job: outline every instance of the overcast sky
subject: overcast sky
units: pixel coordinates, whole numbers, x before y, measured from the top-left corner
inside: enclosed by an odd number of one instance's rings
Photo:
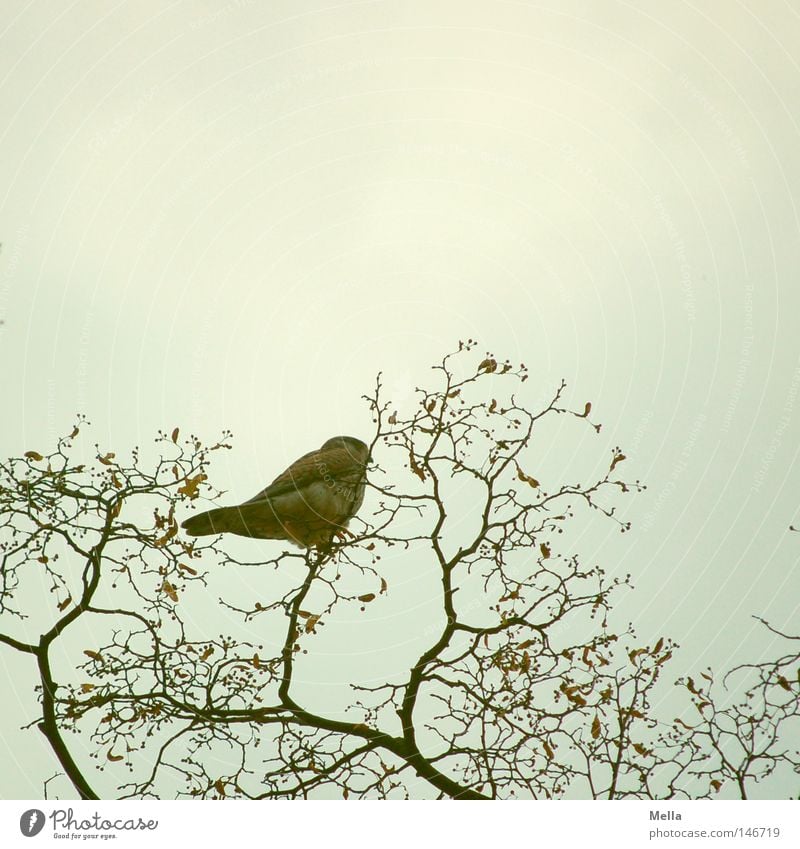
[[[234,430],[236,447],[219,464],[217,484],[248,498],[296,457],[337,433],[370,436],[370,419],[361,397],[380,369],[396,398],[428,379],[428,367],[464,337],[529,366],[535,392],[547,392],[564,376],[576,405],[590,399],[603,428],[597,455],[618,443],[629,457],[627,473],[649,487],[625,505],[630,535],[602,534],[587,555],[613,574],[631,572],[637,587],[619,607],[645,638],[668,632],[680,641],[686,666],[725,665],[778,650],[751,615],[797,633],[800,537],[787,531],[800,514],[800,294],[798,9],[786,2],[489,2],[478,0],[324,3],[320,0],[28,3],[8,0],[0,34],[0,356],[0,455],[48,449],[83,411],[101,442],[119,451],[175,426],[213,438],[222,427]],[[5,692],[0,762],[0,797],[37,797],[53,763],[21,767],[32,740],[16,729],[36,711],[26,680]],[[0,673],[22,682],[10,649],[0,649]]]

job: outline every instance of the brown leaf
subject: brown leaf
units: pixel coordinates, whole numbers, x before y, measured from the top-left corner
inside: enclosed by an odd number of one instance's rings
[[[107,758],[109,761],[116,762],[123,760],[124,756],[122,755],[113,755],[113,749],[109,749],[107,754]]]
[[[591,402],[586,402],[583,414],[582,418],[583,417],[588,417],[588,416],[591,411],[592,407]]]
[[[417,476],[418,476],[423,483],[426,479],[424,471],[420,468],[415,459],[413,451],[409,451],[409,459],[411,471]]]
[[[58,610],[63,611],[69,606],[72,601],[71,596],[68,596],[65,600],[58,604]]]
[[[435,409],[436,403],[436,399],[432,397],[425,406],[426,411],[430,414]]]
[[[397,422],[397,415],[396,411],[392,412],[388,419],[388,423],[392,425],[396,424]]]
[[[517,478],[525,482],[530,486],[537,489],[540,485],[537,479],[524,473],[522,469],[517,464]]]
[[[261,668],[261,664],[259,656],[256,652],[251,660],[251,662],[254,668]]]
[[[779,675],[777,679],[778,683],[781,687],[787,691],[791,692],[792,688],[787,679],[783,675]]]
[[[179,562],[178,566],[180,569],[192,575],[198,575],[197,570],[189,566]]]
[[[548,760],[552,760],[554,756],[554,752],[548,741],[544,739],[543,743],[543,747]]]
[[[543,559],[549,559],[551,551],[548,545],[543,542],[540,546],[541,555]]]
[[[200,660],[203,661],[207,660],[214,652],[214,646],[208,646],[203,652],[200,657]]]
[[[178,443],[177,442],[179,435],[179,428],[177,427],[172,431],[171,438],[173,442],[174,443]]]
[[[36,461],[40,461],[44,459],[43,455],[35,451],[28,451],[23,455],[27,458]]]
[[[382,576],[381,581],[380,595],[381,594],[387,593],[388,585],[386,581]]]
[[[591,731],[591,735],[593,739],[597,739],[600,735],[601,731],[601,725],[599,717],[596,714],[592,723]]]
[[[80,688],[82,693],[86,693],[90,692],[95,689],[95,685],[88,683],[83,683]]]
[[[366,603],[370,602],[375,599],[376,595],[373,593],[369,593],[362,595],[358,596],[358,600]]]
[[[648,749],[643,745],[639,743],[632,743],[633,747],[636,752],[641,755],[644,756],[651,754],[651,750]]]
[[[627,456],[621,453],[619,453],[614,455],[609,471],[613,471],[617,464],[625,460]]]
[[[217,779],[214,783],[214,787],[220,795],[224,797],[226,794],[225,789],[225,785],[222,779]]]
[[[664,643],[664,639],[663,638],[659,638],[653,649],[653,654],[657,654],[660,652],[663,647]]]
[[[103,660],[103,658],[101,654],[95,651],[89,650],[84,650],[84,654],[90,658],[99,662]]]
[[[711,780],[710,784],[714,788],[715,792],[719,792],[722,786],[722,782],[718,780]]]
[[[523,650],[528,648],[533,645],[535,641],[530,639],[524,641],[517,646],[518,650]]]
[[[191,501],[199,496],[198,489],[201,483],[207,479],[207,475],[200,473],[192,478],[186,478],[183,486],[178,488],[178,492],[187,496]]]
[[[98,456],[99,462],[105,465],[111,465],[115,456],[115,452],[109,452],[103,456]]]
[[[178,524],[172,521],[168,529],[164,535],[155,539],[153,544],[157,547],[163,547],[169,540],[177,535],[178,531]]]
[[[174,586],[169,582],[165,580],[162,585],[161,590],[174,602],[178,603],[178,595],[176,590]]]
[[[497,408],[497,400],[493,398],[488,409],[488,413],[493,413]]]
[[[312,615],[307,618],[305,625],[305,629],[307,633],[315,633],[315,626],[319,621],[321,617],[318,615]]]
[[[497,361],[492,358],[486,358],[480,363],[478,367],[478,371],[484,371],[488,373],[492,373],[496,371],[498,366]]]

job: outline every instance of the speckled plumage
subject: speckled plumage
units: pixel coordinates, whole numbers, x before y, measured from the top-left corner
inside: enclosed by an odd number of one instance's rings
[[[337,436],[327,441],[318,449],[302,456],[253,498],[239,505],[219,508],[191,517],[181,524],[189,534],[197,536],[227,532],[250,537],[287,540],[305,548],[329,544],[334,534],[343,530],[361,506],[364,496],[369,448],[355,437]]]

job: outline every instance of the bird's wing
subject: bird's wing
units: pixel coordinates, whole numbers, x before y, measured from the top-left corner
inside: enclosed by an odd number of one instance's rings
[[[358,462],[347,448],[320,449],[307,453],[293,463],[270,484],[246,503],[250,503],[290,492],[294,492],[314,482],[341,478],[362,470],[364,466]]]

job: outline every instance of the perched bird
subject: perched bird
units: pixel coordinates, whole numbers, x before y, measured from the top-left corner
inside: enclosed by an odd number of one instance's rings
[[[181,525],[191,535],[200,536],[227,532],[249,537],[287,540],[305,548],[329,545],[334,535],[343,531],[363,502],[366,480],[366,466],[369,460],[369,447],[359,439],[348,436],[337,436],[328,440],[318,449],[304,455],[293,463],[268,486],[248,501],[236,506],[222,507],[188,518]]]

